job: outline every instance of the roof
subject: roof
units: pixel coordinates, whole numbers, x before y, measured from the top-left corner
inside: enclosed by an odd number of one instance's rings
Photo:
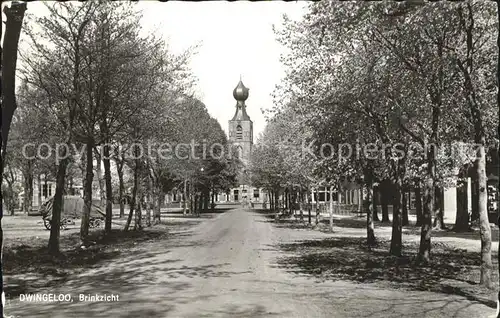
[[[251,121],[250,117],[249,116],[246,111],[246,106],[244,103],[238,102],[236,106],[236,111],[231,121]]]

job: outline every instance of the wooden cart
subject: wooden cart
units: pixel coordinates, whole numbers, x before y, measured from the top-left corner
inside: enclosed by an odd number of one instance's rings
[[[65,230],[69,224],[74,224],[74,220],[80,218],[83,211],[84,203],[82,197],[69,196],[65,196],[63,200],[63,207],[61,215],[60,228]],[[105,214],[99,206],[92,204],[89,225],[90,228],[95,228],[100,227],[104,224]],[[50,231],[51,227],[53,203],[54,198],[53,197],[43,203],[40,209],[45,228]]]

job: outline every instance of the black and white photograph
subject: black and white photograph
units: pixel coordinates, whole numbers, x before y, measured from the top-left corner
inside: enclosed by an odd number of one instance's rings
[[[476,0],[452,1],[331,1],[132,1],[92,0],[84,1],[2,1],[1,64],[1,166],[0,253],[1,317],[6,318],[136,318],[260,317],[335,318],[443,317],[464,318],[500,318],[499,262],[500,88],[500,1]]]

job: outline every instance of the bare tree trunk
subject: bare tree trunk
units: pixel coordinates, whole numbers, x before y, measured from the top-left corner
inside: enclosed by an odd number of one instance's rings
[[[61,217],[63,206],[63,196],[66,173],[66,170],[69,163],[69,159],[65,158],[60,161],[57,172],[56,187],[52,209],[52,217],[50,222],[51,226],[48,248],[49,254],[54,255],[58,255],[60,252],[59,244],[60,232]],[[67,154],[63,154],[64,157]],[[64,151],[65,153],[65,149],[63,146]]]
[[[477,171],[479,190],[479,216],[480,226],[481,248],[481,271],[480,284],[489,288],[493,287],[491,274],[493,266],[491,255],[491,229],[489,223],[487,204],[487,183],[486,166],[485,139],[482,135],[479,145],[477,160]]]
[[[33,206],[33,162],[31,162],[30,165],[30,172],[28,176],[28,191],[26,205],[27,206],[25,209],[26,212],[30,212]]]
[[[395,184],[395,195],[396,199],[394,200],[393,209],[393,213],[392,232],[390,250],[390,255],[401,256],[402,250],[402,222],[401,217],[402,187],[402,181],[400,176],[397,176]]]
[[[287,214],[288,204],[288,188],[286,188],[284,189],[283,200],[283,214]]]
[[[300,188],[299,197],[300,198],[299,200],[300,218],[300,222],[303,222],[304,220],[303,206],[304,202],[304,195],[302,187]]]
[[[28,160],[26,164],[26,169],[24,177],[24,196],[23,209],[25,213],[27,213],[31,211],[33,204],[33,180],[34,182],[33,173],[33,160]]]
[[[497,83],[500,83],[500,54],[497,54]],[[500,25],[500,1],[496,1],[497,5],[497,23],[499,23]],[[497,257],[498,277],[500,277],[500,252],[497,251]],[[500,108],[500,86],[499,84],[497,91],[497,109]],[[497,39],[497,48],[500,53],[500,32],[498,32]],[[497,294],[497,308],[500,308],[500,289]],[[499,207],[497,214],[498,212],[497,221],[497,226],[500,227],[500,209]],[[499,237],[498,238],[500,242],[500,229],[498,232]],[[497,138],[498,140],[500,136],[497,133]],[[497,154],[499,151],[498,146],[497,148]],[[496,131],[500,131],[500,126],[499,129]]]
[[[129,214],[124,228],[124,231],[128,231],[129,228],[131,223],[134,210],[136,207],[136,203],[139,184],[138,185],[139,173],[139,159],[135,159],[134,174],[132,196],[130,204]],[[136,146],[134,150],[135,156],[135,158],[138,158],[138,146]]]
[[[382,222],[389,222],[388,203],[387,182],[387,180],[385,180],[381,182],[380,187],[381,200],[382,212]]]
[[[274,201],[273,191],[271,190],[269,191],[270,201],[270,207],[271,211],[274,211],[275,210]]]
[[[160,222],[157,222],[157,212],[156,214],[157,208],[159,193],[159,191],[156,186],[155,188],[154,186],[153,191],[150,197],[151,198],[150,205],[151,211],[152,217],[151,215],[152,221],[150,225],[158,224]]]
[[[93,142],[89,140],[86,144],[86,174],[84,182],[84,206],[81,220],[80,237],[81,245],[85,245],[88,236],[89,230],[89,225],[90,217],[92,206],[92,189],[93,175]]]
[[[201,191],[198,197],[199,203],[198,201],[199,206],[198,213],[197,215],[200,216],[202,211],[204,210],[205,204],[205,196],[203,192],[204,191]]]
[[[110,233],[112,226],[112,207],[113,201],[112,184],[111,175],[110,156],[110,152],[109,145],[105,144],[103,148],[103,157],[104,173],[104,177],[106,193],[106,205],[105,216],[106,214],[105,221],[105,233]]]
[[[161,206],[163,202],[163,199],[164,195],[159,188],[158,190],[157,188],[158,193],[157,200],[157,205],[155,206],[154,217],[154,223],[156,224],[160,224],[161,222]]]
[[[337,199],[337,212],[340,216],[342,214],[341,211],[341,187],[339,182],[338,186]]]
[[[308,187],[306,196],[307,200],[308,216],[308,224],[311,225],[312,223],[312,217],[311,213],[312,207],[312,201],[310,197],[310,190]]]
[[[277,222],[279,218],[279,201],[278,203],[279,197],[279,192],[276,190],[274,190],[274,196],[275,214],[275,221]]]
[[[273,204],[274,210],[277,214],[279,212],[278,209],[279,211],[278,200],[276,190],[273,190],[272,194],[273,200]]]
[[[201,210],[203,206],[202,203],[202,194],[200,193],[195,193],[194,196],[194,215],[198,216],[200,214],[200,210]]]
[[[142,192],[141,193],[138,197],[139,198],[135,215],[134,230],[140,231],[141,229],[142,231],[142,208],[144,205],[144,196]]]
[[[416,204],[415,202],[416,214],[416,226],[421,226],[422,224],[422,204],[421,187],[421,183],[419,179],[415,188],[415,198]]]
[[[273,201],[273,205],[274,209],[273,209],[277,214],[279,209],[278,203],[279,197],[278,199],[276,190],[273,190],[272,195]]]
[[[123,169],[123,165],[121,170],[120,168],[118,171],[119,185],[119,198],[120,210],[119,214],[120,218],[124,218],[125,208],[124,188]]]
[[[152,195],[149,193],[147,196],[146,209],[146,223],[147,227],[150,227],[151,225],[151,209],[152,199]]]
[[[376,240],[374,230],[373,208],[374,205],[373,202],[374,195],[373,190],[373,185],[371,181],[369,181],[367,185],[367,202],[366,206],[367,210],[367,245],[369,246],[373,246],[376,244]]]
[[[186,215],[187,213],[187,179],[184,180],[183,195],[183,215]]]
[[[285,207],[283,212],[288,216],[290,215],[291,209],[290,204],[292,201],[291,195],[293,195],[290,192],[290,187],[287,187],[285,190],[285,196],[284,201]]]
[[[472,207],[471,216],[471,222],[476,221],[479,219],[479,189],[477,171],[477,162],[474,162],[473,170],[474,170],[471,181],[471,209]]]
[[[330,222],[330,231],[333,232],[333,212],[334,214],[333,207],[333,188],[331,185],[329,188],[330,199],[329,202]]]
[[[434,208],[436,181],[436,169],[437,165],[436,154],[436,147],[431,145],[438,145],[438,135],[441,111],[441,104],[440,93],[430,99],[433,99],[431,133],[429,140],[431,146],[427,151],[427,160],[426,179],[424,185],[424,207],[422,217],[421,235],[418,255],[417,256],[417,262],[426,264],[430,261],[432,226],[432,215]],[[443,50],[438,50],[440,55]]]
[[[409,221],[407,199],[407,193],[404,189],[402,192],[402,199],[401,203],[402,207],[402,224],[403,226],[407,226],[409,225]]]
[[[7,210],[8,210],[10,215],[13,216],[15,207],[14,206],[14,199],[15,201],[14,194],[14,190],[13,186],[16,179],[13,173],[12,169],[9,165],[9,169],[8,178],[4,178],[5,182],[6,180],[8,190],[8,194],[6,198],[5,198]]]
[[[467,231],[469,230],[469,225],[468,202],[468,179],[463,167],[460,172],[458,177],[456,191],[456,206],[457,206],[455,223],[454,230],[458,232]]]
[[[96,169],[97,179],[99,186],[100,206],[101,210],[105,208],[106,201],[105,182],[103,175],[102,168],[102,156],[100,152],[96,150]]]
[[[115,157],[115,160],[119,182],[119,196],[120,212],[119,217],[123,219],[125,211],[124,192],[124,179],[123,172],[124,162],[123,158],[119,159]],[[121,156],[120,152],[115,156]]]
[[[38,194],[38,207],[39,211],[43,202],[42,201],[42,188],[41,179],[41,175],[40,172],[37,176]]]
[[[198,196],[195,192],[193,195],[193,199],[191,200],[192,202],[192,214],[196,215],[197,214],[198,204]]]
[[[196,210],[197,213],[195,214],[198,216],[200,215],[202,210],[203,210],[203,200],[204,200],[203,196],[203,192],[199,192],[197,196],[198,200],[198,204]]]
[[[319,223],[320,210],[319,207],[319,191],[317,186],[315,190],[316,195],[315,206],[316,210],[315,217],[315,225],[317,226]]]
[[[11,4],[10,8],[4,7],[4,12],[6,16],[5,26],[5,30],[1,53],[2,57],[2,79],[1,83],[2,89],[2,134],[1,165],[0,178],[3,178],[5,159],[8,137],[13,116],[17,106],[15,94],[15,86],[18,45],[25,12],[27,8],[26,3],[16,3]],[[0,213],[0,221],[2,215]]]
[[[48,185],[47,174],[45,174],[44,177],[44,187],[46,190],[45,196],[47,199],[48,195]]]
[[[432,212],[434,205],[433,206],[434,185],[434,181],[431,176],[427,176],[427,179],[424,184],[424,204],[422,216],[422,222],[420,243],[418,257],[418,262],[429,263],[430,259],[431,244],[432,224]],[[434,166],[428,168],[430,169],[434,169]]]
[[[153,175],[149,173],[147,181],[147,187],[146,200],[147,200],[145,208],[146,208],[146,223],[147,227],[151,227],[151,210],[154,200],[154,194],[153,196],[154,188]],[[148,167],[149,171],[150,167]]]
[[[194,194],[192,190],[192,189],[191,185],[189,191],[188,196],[189,210],[189,214],[191,214],[191,215],[196,213],[196,204]]]
[[[372,198],[373,206],[373,220],[378,222],[379,221],[380,221],[378,214],[378,194],[377,196],[378,190],[378,184],[376,187],[374,184],[373,189],[373,200]]]
[[[212,189],[211,196],[211,204],[210,209],[211,207],[211,211],[214,211],[215,207],[215,191],[216,190]]]

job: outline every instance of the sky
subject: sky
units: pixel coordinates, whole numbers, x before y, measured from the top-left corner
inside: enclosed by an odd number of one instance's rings
[[[236,102],[231,93],[238,83],[241,74],[243,83],[250,89],[247,105],[247,111],[254,123],[254,136],[258,136],[265,126],[265,120],[261,110],[272,107],[273,100],[271,94],[284,75],[284,69],[279,60],[283,49],[277,42],[272,28],[273,24],[280,27],[283,14],[287,14],[291,19],[299,19],[304,11],[307,2],[284,2],[280,1],[254,2],[239,1],[235,2],[217,1],[213,2],[169,2],[165,3],[153,2],[139,3],[144,13],[144,27],[156,29],[166,37],[173,50],[182,51],[192,45],[202,43],[197,54],[192,60],[191,68],[198,80],[196,92],[198,96],[205,104],[210,114],[218,120],[223,129],[227,132],[228,120],[234,115]]]
[[[291,2],[273,1],[251,2],[244,1],[230,2],[223,1],[193,2],[184,2],[172,1],[164,3],[152,1],[141,1],[138,5],[143,12],[142,24],[144,28],[161,34],[174,52],[181,52],[193,45],[200,44],[196,54],[191,60],[190,67],[198,81],[195,89],[196,95],[206,106],[210,115],[216,118],[227,133],[228,121],[234,115],[236,102],[231,94],[241,77],[244,84],[250,89],[247,101],[247,111],[254,124],[254,139],[264,129],[266,124],[262,110],[272,108],[273,100],[271,94],[284,75],[285,70],[279,60],[284,48],[276,41],[272,26],[280,27],[284,13],[293,19],[300,19],[308,2]],[[47,14],[42,2],[29,2],[28,12],[37,15]]]

